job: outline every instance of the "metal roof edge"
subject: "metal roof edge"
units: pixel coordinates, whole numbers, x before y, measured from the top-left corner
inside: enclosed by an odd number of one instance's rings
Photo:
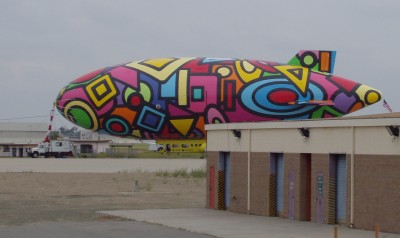
[[[395,125],[400,126],[400,113],[393,113],[397,115],[380,114],[367,116],[347,117],[327,119],[316,119],[294,120],[277,121],[255,122],[228,123],[218,124],[208,124],[204,127],[208,131],[216,130],[237,129],[274,129],[297,128],[304,127],[308,128],[335,127],[361,127],[384,126]]]

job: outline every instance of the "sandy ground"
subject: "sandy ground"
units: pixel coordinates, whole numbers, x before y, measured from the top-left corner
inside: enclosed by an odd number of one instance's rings
[[[168,170],[187,169],[188,171],[206,168],[206,159],[159,159],[161,158],[143,159],[138,158],[132,159],[125,159],[107,158],[99,159],[87,158],[83,159],[75,158],[62,159],[46,158],[40,158],[36,159],[28,158],[0,158],[0,172],[45,172],[68,173],[105,173],[128,172],[154,172],[162,170]]]
[[[130,209],[179,208],[205,208],[205,178],[162,177],[150,172],[122,172],[115,173],[53,173],[31,172],[0,172],[0,225],[18,225],[48,221],[83,221],[106,220],[117,220],[122,218],[110,217],[96,213],[96,211]],[[139,191],[135,191],[135,181],[138,181]]]

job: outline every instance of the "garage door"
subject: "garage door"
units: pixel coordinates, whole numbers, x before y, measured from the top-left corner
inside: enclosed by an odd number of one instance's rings
[[[277,209],[278,214],[280,214],[283,212],[284,202],[284,162],[283,153],[276,153],[276,164],[277,182],[276,186],[277,192],[277,196],[276,200],[277,204],[276,210]]]
[[[346,221],[346,177],[347,179],[346,172],[346,155],[344,154],[339,154],[336,158],[336,222],[339,223],[345,223]]]

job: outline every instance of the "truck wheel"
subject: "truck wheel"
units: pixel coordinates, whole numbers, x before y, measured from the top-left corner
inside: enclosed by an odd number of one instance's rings
[[[62,158],[62,154],[60,153],[56,153],[55,156],[55,158]]]
[[[32,156],[34,158],[38,158],[39,156],[40,155],[36,152],[34,152]]]

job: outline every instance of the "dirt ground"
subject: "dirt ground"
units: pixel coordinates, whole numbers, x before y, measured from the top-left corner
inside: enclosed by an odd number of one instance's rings
[[[109,217],[96,213],[96,211],[105,210],[156,209],[163,208],[200,208],[205,207],[206,190],[205,185],[205,178],[196,178],[168,177],[158,176],[154,173],[134,172],[135,173],[122,172],[120,173],[0,173],[0,225],[18,225],[48,221],[84,221],[105,220],[109,219],[116,220],[120,218]],[[138,185],[134,186],[136,180]]]

